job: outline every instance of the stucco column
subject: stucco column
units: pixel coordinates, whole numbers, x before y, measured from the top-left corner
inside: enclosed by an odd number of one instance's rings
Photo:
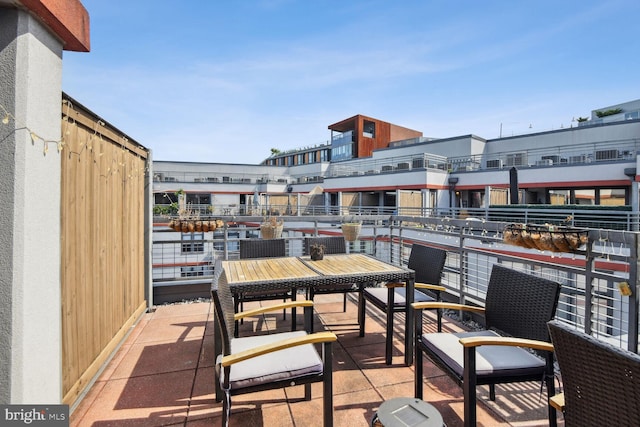
[[[44,153],[44,140],[57,141],[61,138],[62,43],[39,22],[28,13],[19,9],[0,8],[0,103],[4,108],[0,113],[2,120],[0,124],[0,326],[0,403],[60,403],[62,398],[61,345],[60,216],[60,156],[54,143],[49,144],[48,153]]]

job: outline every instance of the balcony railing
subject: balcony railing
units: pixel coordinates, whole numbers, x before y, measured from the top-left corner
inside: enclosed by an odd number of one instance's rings
[[[317,204],[311,204],[312,198],[308,196],[292,196],[292,202],[288,204],[269,204],[263,205],[241,204],[189,204],[189,210],[203,218],[226,216],[274,215],[307,216],[345,216],[378,215],[387,216],[396,215],[448,219],[467,219],[481,221],[514,222],[519,223],[550,223],[558,225],[568,225],[584,228],[599,228],[631,231],[640,229],[640,214],[631,210],[629,206],[594,206],[577,208],[573,206],[549,205],[535,209],[528,205],[519,205],[484,208],[429,208],[357,205],[349,206],[328,206]],[[177,209],[170,210],[170,205],[155,204],[154,210],[159,215],[177,215]]]
[[[491,267],[497,263],[555,280],[563,284],[557,317],[595,336],[638,353],[638,301],[636,295],[638,233],[624,230],[592,229],[588,230],[589,244],[575,253],[557,253],[510,246],[503,242],[503,231],[507,223],[474,219],[456,219],[448,217],[431,217],[362,215],[356,218],[362,222],[362,231],[358,240],[349,244],[350,251],[367,253],[396,264],[406,264],[412,243],[420,243],[444,248],[449,252],[442,284],[447,288],[447,299],[483,305]],[[205,297],[208,293],[215,258],[231,259],[239,257],[239,240],[259,236],[260,217],[229,218],[224,227],[212,233],[178,233],[159,223],[154,229],[153,254],[153,283],[156,298],[166,298],[165,292],[169,292],[179,299],[193,297],[198,284]],[[302,255],[303,237],[313,235],[341,235],[341,222],[353,221],[354,215],[342,216],[296,216],[284,217],[285,225],[283,236],[287,243],[287,253],[292,256]],[[632,296],[624,296],[618,288],[625,283],[631,284]]]

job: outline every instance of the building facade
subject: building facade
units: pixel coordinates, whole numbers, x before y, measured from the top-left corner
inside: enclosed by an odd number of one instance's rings
[[[329,212],[338,207],[350,206],[389,213],[412,209],[423,215],[441,209],[485,209],[491,206],[510,204],[624,206],[638,211],[637,161],[640,145],[640,100],[594,110],[590,118],[579,118],[575,127],[494,139],[485,139],[473,134],[440,139],[426,138],[419,132],[360,115],[330,125],[332,140],[327,144],[273,155],[259,165],[154,161],[154,191],[157,205],[171,203],[171,195],[179,190],[184,191],[191,203],[209,205],[212,213],[217,215],[250,213],[251,208],[259,207],[293,204],[291,211],[304,213],[307,206],[321,206]]]

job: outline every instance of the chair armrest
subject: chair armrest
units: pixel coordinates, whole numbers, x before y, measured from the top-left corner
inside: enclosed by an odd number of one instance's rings
[[[416,282],[414,285],[415,289],[425,289],[437,291],[445,292],[446,288],[443,286]]]
[[[538,350],[549,351],[553,351],[554,349],[552,344],[548,342],[528,339],[509,337],[502,337],[498,336],[494,337],[488,336],[480,336],[476,337],[472,337],[462,338],[458,341],[465,347],[475,347],[485,345],[496,345],[507,346],[526,347]]]
[[[285,349],[302,345],[336,341],[337,337],[334,333],[328,332],[320,332],[298,337],[286,339],[278,341],[233,354],[222,357],[221,366],[226,367],[239,362],[269,353]]]
[[[417,289],[425,289],[437,291],[442,291],[443,293],[447,289],[443,286],[416,282],[414,286],[416,290]],[[406,287],[406,284],[403,282],[389,282],[384,285],[388,288]]]
[[[241,312],[234,314],[234,320],[239,320],[245,317],[249,317],[258,315],[273,311],[276,311],[289,308],[296,307],[313,307],[313,301],[307,300],[297,300],[273,305],[266,307],[262,307],[254,309]]]
[[[470,311],[482,314],[484,314],[485,310],[483,307],[472,306],[455,303],[439,302],[421,302],[419,303],[412,303],[412,307],[416,310],[431,309],[450,309],[455,310]]]
[[[559,411],[564,412],[565,406],[565,400],[564,393],[559,393],[549,398],[549,404],[554,408]]]

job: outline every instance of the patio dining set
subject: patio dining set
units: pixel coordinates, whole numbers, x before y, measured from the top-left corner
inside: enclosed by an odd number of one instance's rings
[[[640,425],[640,406],[636,398],[640,390],[640,356],[604,343],[554,319],[561,287],[557,282],[496,264],[492,267],[484,306],[446,302],[440,299],[444,288],[439,284],[446,261],[446,250],[414,243],[406,267],[391,264],[361,253],[348,253],[342,237],[307,237],[304,256],[286,256],[282,239],[249,239],[242,242],[240,259],[216,262],[212,291],[216,323],[214,336],[216,400],[223,403],[222,424],[228,425],[231,415],[231,400],[234,395],[304,384],[306,401],[311,399],[311,383],[322,382],[323,426],[333,426],[332,345],[338,337],[330,331],[314,331],[313,297],[319,293],[357,294],[359,335],[364,336],[366,302],[385,312],[385,364],[391,365],[395,313],[404,313],[404,364],[414,366],[415,395],[410,399],[399,399],[397,408],[372,420],[372,425],[446,425],[447,420],[434,415],[432,406],[423,401],[423,365],[425,357],[440,367],[462,386],[464,394],[464,426],[476,426],[476,386],[489,385],[489,399],[495,400],[495,384],[536,381],[546,387],[549,426],[556,426],[559,410],[566,426],[606,425],[615,419],[615,425]],[[273,311],[292,310],[291,331],[262,335],[239,336],[237,325],[243,318]],[[459,333],[442,332],[444,310],[472,313],[484,320],[483,328]],[[435,311],[437,320],[437,332],[423,333],[424,311]],[[243,302],[251,300],[272,300],[277,303],[242,312]],[[304,329],[298,330],[295,308],[304,311]],[[321,259],[309,255],[311,246],[325,249]],[[561,378],[562,389],[556,394],[556,378]]]

